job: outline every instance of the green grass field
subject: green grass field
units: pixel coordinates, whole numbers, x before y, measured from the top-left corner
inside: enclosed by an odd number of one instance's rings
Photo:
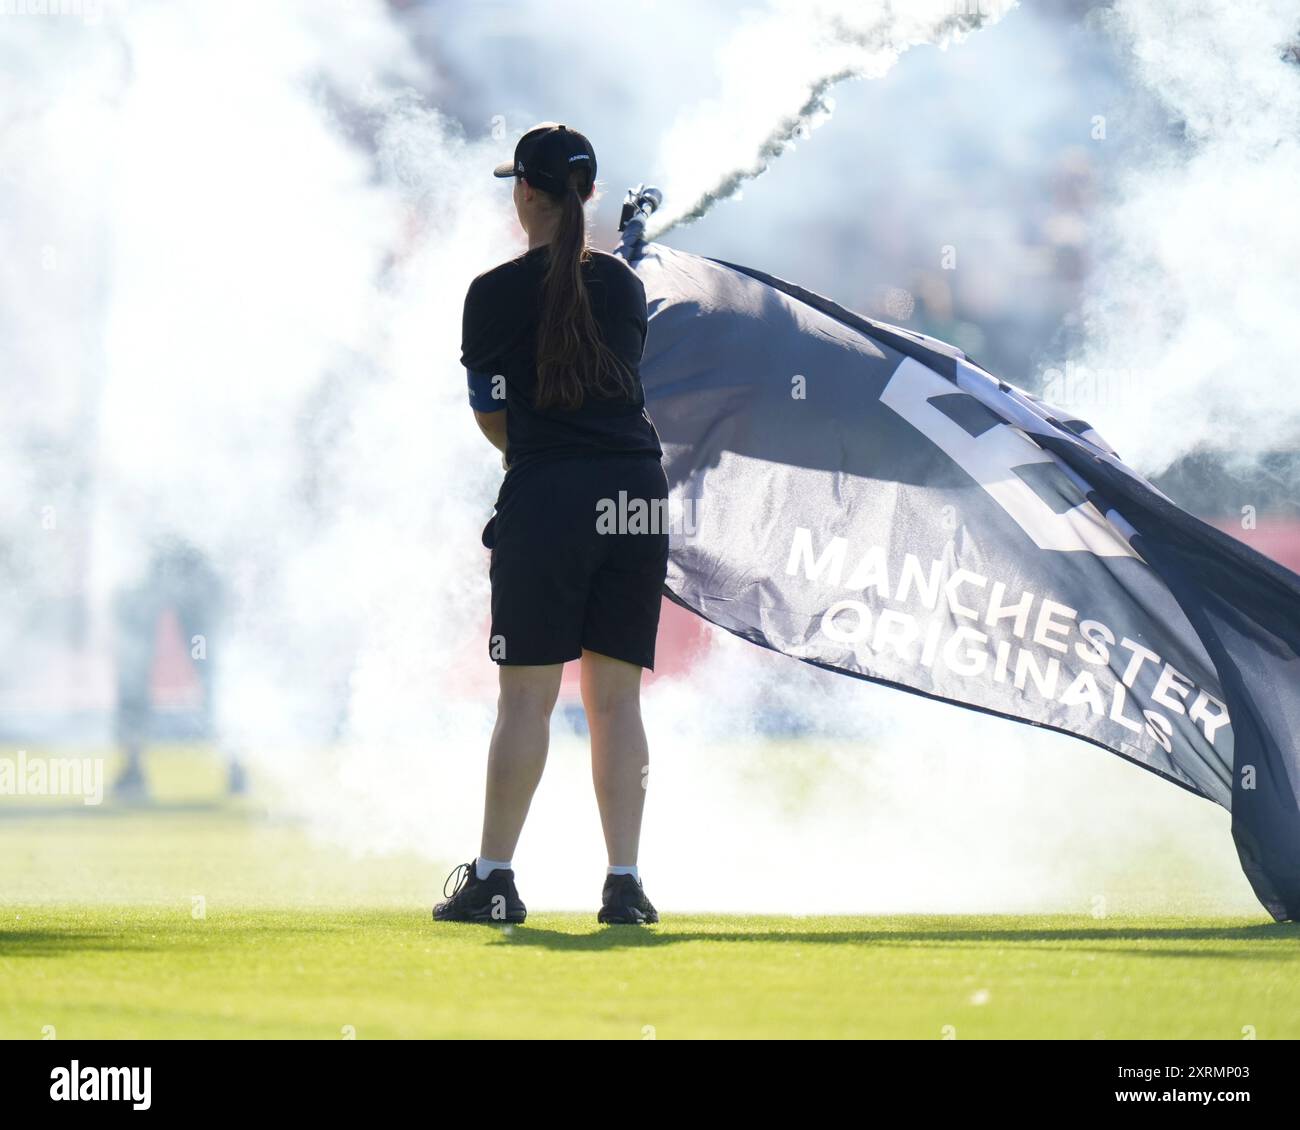
[[[656,928],[601,928],[590,915],[536,913],[516,929],[434,924],[412,891],[435,893],[428,866],[413,860],[356,860],[312,842],[297,827],[260,818],[255,806],[213,801],[217,768],[179,758],[161,764],[159,788],[168,803],[147,809],[0,808],[0,1037],[37,1039],[52,1028],[59,1038],[211,1037],[372,1038],[423,1037],[592,1037],[626,1039],[699,1037],[1078,1038],[1271,1038],[1300,1038],[1300,927],[1269,924],[1264,918],[1021,916],[762,917],[670,915]]]

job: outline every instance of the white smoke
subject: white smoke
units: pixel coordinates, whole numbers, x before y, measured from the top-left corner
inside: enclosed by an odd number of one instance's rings
[[[1292,50],[1300,38],[1300,10],[1292,0],[1220,1],[1188,5],[1175,0],[1118,0],[1105,21],[1141,83],[1157,96],[1169,116],[1167,132],[1143,138],[1146,157],[1127,174],[1112,205],[1096,218],[1107,235],[1087,292],[1085,347],[1077,358],[1081,382],[1098,373],[1119,374],[1096,422],[1122,455],[1148,473],[1160,472],[1185,452],[1204,447],[1237,454],[1294,448],[1300,437],[1300,387],[1294,379],[1296,310],[1300,310],[1300,211],[1293,202],[1300,179],[1300,69]],[[1105,128],[1121,138],[1132,122],[1112,114]]]
[[[364,829],[350,838],[361,848],[439,844],[449,855],[470,849],[472,836],[447,832],[476,786],[492,696],[460,682],[477,643],[486,605],[485,554],[478,539],[500,468],[468,420],[458,356],[460,303],[471,276],[518,250],[505,194],[485,192],[483,170],[499,159],[497,141],[471,142],[413,91],[423,71],[382,2],[298,2],[257,9],[202,3],[113,5],[96,24],[47,17],[6,20],[9,79],[22,127],[6,135],[21,207],[6,217],[8,295],[32,293],[43,302],[13,304],[4,370],[16,409],[5,432],[11,473],[57,442],[55,457],[5,493],[7,540],[37,549],[9,564],[14,586],[31,600],[46,588],[89,588],[94,621],[85,651],[104,660],[111,650],[113,593],[140,575],[159,535],[179,534],[205,551],[226,584],[228,616],[206,649],[217,670],[223,738],[276,778],[290,807],[348,836],[341,812]],[[75,538],[83,575],[49,574],[47,558],[64,566]],[[321,751],[345,722],[350,743],[333,759]],[[38,641],[54,630],[49,622],[34,625]],[[56,520],[40,542],[45,510]]]
[[[665,205],[648,226],[650,238],[658,238],[680,224],[699,220],[719,201],[736,197],[745,182],[761,175],[771,163],[826,120],[835,107],[830,91],[844,80],[883,78],[907,49],[925,43],[944,48],[961,42],[973,30],[995,23],[1015,5],[1015,0],[983,0],[966,4],[945,0],[915,0],[903,6],[887,0],[774,0],[764,8],[747,12],[731,37],[716,53],[720,90],[715,97],[682,113],[662,141],[658,163],[665,191]]]

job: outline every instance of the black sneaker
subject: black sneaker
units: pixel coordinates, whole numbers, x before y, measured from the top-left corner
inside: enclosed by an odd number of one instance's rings
[[[477,878],[475,861],[455,867],[444,884],[445,901],[438,903],[433,909],[433,919],[441,921],[520,924],[526,920],[526,908],[515,887],[513,870],[495,869],[483,881]],[[455,888],[448,894],[448,886],[455,881]]]
[[[626,875],[607,875],[602,892],[602,907],[598,914],[598,922],[605,924],[650,924],[659,922],[657,910],[646,896],[640,882],[632,876]]]

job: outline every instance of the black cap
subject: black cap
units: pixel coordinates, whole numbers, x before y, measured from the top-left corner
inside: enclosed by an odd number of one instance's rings
[[[595,182],[597,165],[593,147],[583,134],[557,123],[542,123],[526,132],[516,145],[513,161],[495,167],[494,175],[499,178],[521,176],[529,185],[560,196],[566,190],[570,171],[581,164],[589,169],[591,184]]]

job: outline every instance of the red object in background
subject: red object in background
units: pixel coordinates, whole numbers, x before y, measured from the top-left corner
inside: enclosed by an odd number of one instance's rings
[[[158,620],[150,679],[152,704],[159,709],[181,709],[197,707],[201,703],[203,690],[175,611],[168,608]],[[663,603],[656,652],[656,670],[645,675],[646,686],[658,678],[673,677],[688,672],[708,646],[710,627],[704,620],[665,599]],[[456,666],[456,676],[450,689],[453,694],[473,699],[492,700],[497,694],[497,669],[486,653],[489,624],[486,620],[481,632]],[[580,668],[577,662],[566,664],[560,691],[561,701],[578,701],[580,697]]]
[[[657,679],[679,676],[689,671],[708,647],[711,628],[704,620],[665,599],[662,604],[656,651],[656,669],[645,676],[644,683],[648,685]],[[497,665],[488,657],[487,644],[490,626],[485,619],[481,632],[466,649],[462,661],[456,665],[454,682],[449,689],[455,695],[473,699],[494,699],[497,692]],[[580,667],[576,661],[565,665],[560,692],[561,701],[579,701]]]
[[[1241,515],[1206,519],[1210,524],[1295,572],[1300,573],[1300,520],[1279,518],[1262,518],[1258,520],[1254,529],[1243,528]]]
[[[194,667],[190,649],[175,611],[169,607],[161,615],[156,626],[153,659],[150,674],[150,693],[153,706],[160,709],[182,709],[198,707],[202,702],[203,688]]]
[[[689,671],[708,646],[710,628],[706,621],[665,598],[662,602],[655,658],[656,668],[643,677],[643,685],[649,685],[658,679],[679,676]],[[580,685],[580,663],[568,663],[565,668],[560,690],[561,700],[578,700]]]

